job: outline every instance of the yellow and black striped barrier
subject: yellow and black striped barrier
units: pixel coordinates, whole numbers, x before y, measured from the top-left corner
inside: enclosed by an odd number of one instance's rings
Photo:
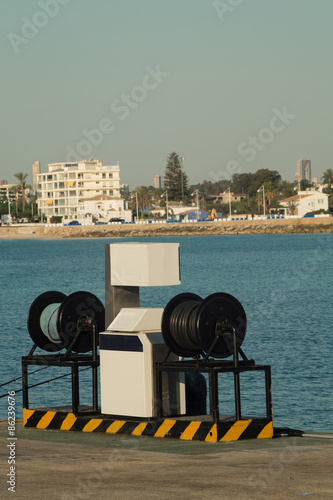
[[[254,418],[255,419],[221,421],[216,423],[209,421],[179,419],[164,419],[143,421],[138,419],[134,420],[125,420],[109,418],[102,415],[98,418],[89,416],[76,416],[72,413],[61,411],[23,409],[23,426],[29,428],[84,432],[95,432],[109,434],[123,434],[137,436],[147,436],[163,438],[174,438],[184,440],[195,440],[211,442],[225,442],[243,439],[264,438],[273,438],[273,422],[266,419]]]

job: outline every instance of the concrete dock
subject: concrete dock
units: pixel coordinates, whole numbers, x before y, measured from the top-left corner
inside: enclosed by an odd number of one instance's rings
[[[178,440],[128,436],[31,429],[24,429],[21,421],[17,421],[15,437],[15,498],[41,500],[92,499],[183,499],[230,499],[235,500],[296,498],[307,496],[325,500],[333,498],[333,434],[312,433],[310,437],[284,437],[273,439],[246,440],[227,443],[183,442]],[[1,498],[7,498],[12,492],[7,490],[9,469],[8,459],[11,439],[8,435],[7,421],[0,421],[0,440]]]

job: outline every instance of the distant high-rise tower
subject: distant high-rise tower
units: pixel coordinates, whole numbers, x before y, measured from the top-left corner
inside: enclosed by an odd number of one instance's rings
[[[304,160],[302,159],[297,161],[297,172],[299,175],[298,179],[299,181],[306,180],[311,183],[311,161],[309,160]]]
[[[37,161],[33,163],[32,168],[33,187],[33,191],[35,195],[36,194],[37,188],[37,176],[40,172],[40,161]]]
[[[161,188],[161,176],[159,175],[155,175],[154,178],[154,188],[159,189],[157,188]]]

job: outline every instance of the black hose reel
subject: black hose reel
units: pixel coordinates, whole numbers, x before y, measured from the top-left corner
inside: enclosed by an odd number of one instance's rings
[[[95,330],[96,338],[98,339],[97,333],[105,329],[105,313],[104,306],[100,300],[94,295],[88,292],[82,291],[75,292],[67,296],[61,292],[55,291],[48,291],[38,296],[31,305],[28,314],[27,325],[30,336],[34,343],[40,348],[46,351],[52,352],[59,351],[66,348],[78,353],[84,353],[92,350],[93,346],[93,339],[92,330]]]
[[[200,355],[210,356],[217,358],[225,358],[234,354],[240,347],[245,337],[247,320],[245,312],[239,301],[231,295],[224,293],[215,293],[204,299],[194,293],[182,293],[170,300],[164,310],[162,318],[162,333],[165,343],[173,353],[183,357],[194,357]],[[236,347],[234,340],[236,338]]]

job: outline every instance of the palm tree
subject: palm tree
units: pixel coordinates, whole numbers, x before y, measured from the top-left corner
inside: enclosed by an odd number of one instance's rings
[[[296,211],[296,209],[298,206],[300,204],[293,201],[289,201],[287,204],[288,209],[291,214],[294,215]]]
[[[324,181],[324,183],[328,185],[327,191],[330,196],[332,191],[332,186],[331,186],[333,178],[333,171],[332,169],[328,169],[322,174],[324,175],[320,178]]]
[[[260,213],[260,207],[263,206],[263,197],[261,192],[258,192],[256,196],[256,200],[258,208],[258,213]]]
[[[24,173],[18,173],[13,176],[17,178],[19,182],[18,186],[21,190],[22,196],[22,214],[24,214],[25,208],[25,192],[27,188],[31,188],[32,187],[25,182],[28,175],[27,173],[23,174]]]
[[[265,184],[265,198],[267,199],[268,205],[269,207],[271,204],[272,199],[276,196],[277,192],[272,182],[267,182],[269,183]]]

